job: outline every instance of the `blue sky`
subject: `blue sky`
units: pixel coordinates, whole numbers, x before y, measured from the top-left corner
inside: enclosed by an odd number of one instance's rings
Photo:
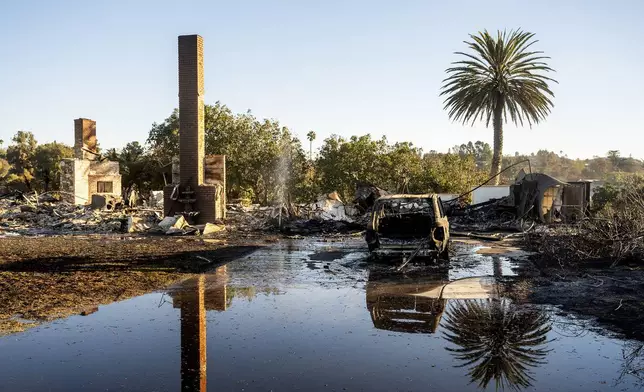
[[[451,146],[472,140],[492,141],[492,132],[482,124],[472,127],[450,122],[438,95],[444,71],[455,58],[453,51],[463,50],[467,35],[482,30],[522,28],[536,33],[539,42],[536,47],[552,57],[551,66],[556,69],[555,108],[547,121],[531,129],[505,125],[505,153],[530,152],[543,148],[577,157],[603,155],[610,149],[619,149],[623,155],[644,158],[644,134],[640,114],[644,107],[644,44],[644,1],[550,1],[540,2],[496,1],[443,2],[423,1],[151,1],[23,1],[4,2],[0,10],[0,138],[7,142],[18,129],[31,130],[39,142],[58,141],[73,143],[73,118],[86,117],[97,120],[98,141],[103,148],[118,147],[132,140],[144,141],[152,123],[163,121],[177,105],[177,35],[197,33],[205,38],[206,104],[220,100],[237,112],[251,109],[256,116],[276,118],[303,139],[310,129],[318,134],[317,146],[331,134],[349,135],[368,133],[394,141],[411,141],[427,150],[445,151]]]

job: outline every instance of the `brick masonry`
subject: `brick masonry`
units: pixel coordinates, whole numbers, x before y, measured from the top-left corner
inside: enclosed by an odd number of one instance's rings
[[[180,179],[183,186],[188,185],[194,189],[203,183],[204,138],[204,105],[203,96],[204,92],[203,49],[203,38],[197,35],[189,35],[187,36],[179,36],[178,45],[179,59],[179,110],[180,116],[179,120],[180,126]]]
[[[113,183],[113,192],[109,194],[116,196],[121,196],[121,176],[119,173],[119,166],[117,162],[102,162],[70,158],[61,160],[61,190],[64,190],[63,198],[70,203],[84,205],[90,203],[92,195],[97,193],[97,181],[108,181]]]
[[[95,152],[97,151],[96,126],[96,122],[90,119],[79,118],[74,120],[74,129],[75,133],[74,142],[74,156],[78,159],[86,159],[91,160],[95,159],[95,155],[83,150],[86,149]]]
[[[225,218],[225,204],[218,201],[223,201],[223,187],[220,185],[200,185],[197,189],[197,202],[196,209],[200,211],[197,221],[201,223],[212,222],[216,220],[223,219]]]
[[[225,178],[226,174],[225,167],[225,155],[209,155],[204,158],[204,183],[212,185],[219,184],[225,186]]]
[[[194,208],[201,212],[196,220],[199,223],[213,222],[225,219],[225,203],[219,201],[224,201],[224,188],[220,185],[201,185],[196,188],[197,202]],[[173,216],[182,212],[184,207],[182,204],[177,202],[170,197],[176,185],[168,185],[164,187],[164,216]]]
[[[60,164],[61,172],[60,180],[61,179],[60,189],[64,191],[61,196],[63,200],[69,203],[75,204],[75,187],[74,164],[74,159],[63,159]]]
[[[85,205],[91,202],[92,195],[97,193],[97,182],[102,181],[112,182],[112,190],[111,195],[121,196],[121,177],[118,162],[96,160],[96,155],[83,150],[97,151],[96,122],[90,119],[80,118],[74,120],[74,133],[75,137],[74,150],[75,158],[62,159],[61,164],[61,190],[65,192],[62,197],[67,201],[74,204]]]
[[[178,170],[173,161],[173,170],[172,181],[174,185],[164,187],[164,215],[169,216],[183,212],[184,206],[170,198],[177,184],[184,191],[188,186],[196,192],[195,197],[197,201],[194,208],[201,213],[196,218],[196,223],[206,223],[225,218],[225,156],[205,156],[204,125],[204,77],[203,54],[203,38],[197,35],[187,35],[178,37],[179,99],[179,161]],[[174,171],[178,171],[177,179]]]
[[[204,158],[204,179],[205,185],[216,186],[220,188],[220,190],[217,195],[216,212],[216,219],[224,219],[226,211],[226,163],[226,155],[209,155]]]

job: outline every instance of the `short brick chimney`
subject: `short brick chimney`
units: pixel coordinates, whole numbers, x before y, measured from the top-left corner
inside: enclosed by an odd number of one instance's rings
[[[95,155],[87,151],[88,150],[97,153],[96,124],[94,120],[83,118],[74,119],[74,128],[75,132],[74,143],[74,154],[76,159],[91,160],[95,159]]]

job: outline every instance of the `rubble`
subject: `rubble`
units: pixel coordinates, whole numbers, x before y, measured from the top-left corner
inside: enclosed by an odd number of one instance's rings
[[[202,232],[203,237],[204,236],[210,236],[216,233],[227,230],[225,226],[220,224],[206,223]]]
[[[459,206],[445,209],[449,211],[450,217],[450,224],[453,231],[469,232],[473,231],[478,232],[505,231],[525,231],[529,226],[526,227],[526,223],[517,217],[516,208],[509,197],[493,199],[483,203],[473,205]]]
[[[162,214],[161,210],[147,208],[127,208],[121,203],[112,203],[120,198],[98,196],[94,205],[85,206],[72,204],[66,201],[50,197],[42,197],[34,194],[27,195],[17,192],[0,197],[0,237],[18,235],[87,233],[103,234],[120,232],[177,235],[188,235],[195,234],[214,235],[225,230],[225,226],[219,222],[196,226],[189,225],[185,218],[180,215],[161,219]],[[111,205],[115,208],[106,208]]]
[[[286,234],[291,235],[297,234],[302,235],[320,235],[334,233],[350,233],[364,230],[364,226],[355,222],[328,220],[311,219],[309,220],[294,220],[285,222],[280,229],[280,231]]]
[[[163,191],[152,191],[151,190],[150,195],[148,202],[148,206],[151,208],[157,208],[163,210],[164,204],[164,198]]]
[[[445,207],[451,218],[452,227],[459,231],[477,231],[481,232],[498,231],[513,231],[526,232],[538,224],[565,222],[564,207],[572,211],[581,212],[577,215],[583,216],[586,208],[583,204],[577,205],[563,205],[565,191],[571,185],[541,173],[531,173],[527,174],[522,170],[516,179],[515,183],[509,187],[509,195],[499,198],[492,198],[483,202],[470,205],[458,206],[450,202],[446,203]],[[476,191],[480,186],[469,192]]]
[[[21,234],[92,233],[100,233],[121,232],[133,226],[133,222],[147,221],[156,223],[158,219],[157,213],[151,210],[122,209],[116,210],[94,209],[90,206],[81,206],[58,200],[50,195],[26,195],[18,192],[0,197],[0,236],[6,233]]]
[[[177,217],[166,217],[158,223],[158,227],[162,229],[164,232],[168,230],[173,226],[174,226],[178,219]]]
[[[155,226],[157,223],[149,219],[145,219],[148,217],[138,216],[128,216],[127,221],[127,232],[129,233],[144,232],[149,230]]]
[[[355,198],[354,198],[353,202],[360,213],[364,214],[368,212],[375,202],[379,197],[389,195],[389,192],[375,186],[375,185],[368,183],[358,183],[356,186]]]
[[[612,268],[619,264],[631,262],[638,264],[644,259],[644,186],[631,183],[631,186],[623,188],[611,203],[595,213],[588,219],[581,220],[572,225],[562,225],[550,227],[545,227],[528,234],[525,238],[525,243],[528,248],[537,252],[543,260],[556,261],[560,266],[569,265],[577,265],[584,262],[592,261],[598,265],[602,262],[609,262]]]
[[[315,203],[313,203],[305,207],[304,210],[306,217],[324,221],[328,220],[341,221],[352,223],[353,221],[352,216],[356,214],[355,206],[345,205],[340,198],[336,191],[326,195],[320,195]]]
[[[247,206],[240,203],[228,205],[227,225],[234,230],[241,231],[267,231],[278,230],[286,234],[315,235],[333,233],[346,233],[364,230],[368,216],[360,212],[359,208],[352,203],[348,204],[343,202],[337,192],[320,195],[315,202],[308,204],[284,204],[268,207],[262,207],[256,204]]]
[[[92,209],[98,209],[108,211],[112,211],[122,207],[123,205],[123,200],[120,196],[116,196],[107,194],[94,194],[91,198],[91,205]]]

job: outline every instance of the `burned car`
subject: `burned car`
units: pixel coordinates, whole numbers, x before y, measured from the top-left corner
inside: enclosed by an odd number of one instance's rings
[[[375,201],[372,211],[372,215],[367,228],[365,238],[370,252],[389,254],[394,253],[409,253],[413,252],[418,256],[427,256],[447,260],[448,256],[449,224],[443,208],[442,202],[437,194],[396,194],[381,197]]]

